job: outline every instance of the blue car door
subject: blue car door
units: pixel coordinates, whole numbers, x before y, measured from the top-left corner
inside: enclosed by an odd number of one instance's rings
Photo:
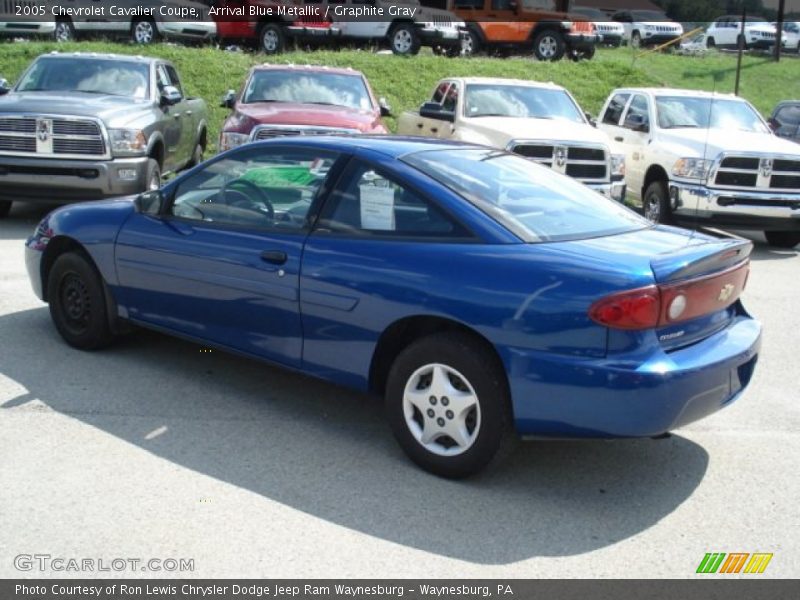
[[[307,217],[316,203],[337,155],[305,148],[268,147],[246,148],[211,162],[169,188],[166,208],[161,215],[135,214],[124,225],[117,239],[115,259],[120,287],[115,292],[119,305],[131,319],[299,368],[302,356],[302,328],[299,310],[299,274],[304,241],[308,233]]]

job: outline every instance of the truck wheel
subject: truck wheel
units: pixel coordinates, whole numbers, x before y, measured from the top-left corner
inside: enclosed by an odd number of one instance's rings
[[[667,224],[672,223],[672,216],[668,193],[666,184],[662,181],[654,181],[646,188],[643,200],[643,208],[644,216],[649,220],[655,223],[660,223]]]
[[[765,234],[767,241],[770,245],[779,248],[791,249],[800,244],[800,232],[788,231],[766,231]]]
[[[478,54],[482,50],[482,45],[480,37],[474,30],[470,29],[465,40],[463,41],[462,46],[464,56],[473,56]]]
[[[146,186],[145,191],[151,191],[160,189],[162,181],[161,176],[161,170],[159,164],[156,160],[152,158],[148,160],[146,174]]]
[[[273,23],[266,23],[262,28],[260,32],[260,36],[261,47],[264,53],[270,55],[282,53],[285,48],[285,36],[283,30],[279,24]]]
[[[71,21],[65,19],[61,19],[56,22],[56,27],[54,31],[54,37],[55,41],[61,43],[73,41],[75,38],[75,32]]]
[[[638,31],[634,31],[631,36],[631,45],[633,48],[637,48],[637,49],[641,47],[641,41],[642,41],[640,32]]]
[[[706,41],[706,46],[711,49],[715,48],[716,44],[715,40],[713,37],[709,37]]]
[[[92,350],[108,345],[113,339],[107,312],[106,296],[102,277],[91,262],[82,253],[68,252],[58,257],[50,270],[47,282],[47,292],[51,317],[58,332],[69,345],[84,350]]]
[[[8,201],[2,200],[4,201],[0,201],[0,219],[6,218],[10,211],[12,205],[12,201]]]
[[[155,23],[152,19],[139,19],[132,22],[131,29],[131,39],[133,43],[144,45],[150,44],[156,42],[159,36],[157,27]]]
[[[508,432],[510,420],[510,406],[504,372],[487,349],[463,333],[446,333],[428,336],[415,342],[400,353],[390,370],[385,397],[387,418],[397,440],[410,459],[424,469],[442,477],[461,478],[474,474],[486,466],[497,453]]]
[[[390,47],[393,53],[399,55],[414,55],[418,54],[421,45],[421,41],[414,26],[409,23],[399,23],[393,27],[389,34],[389,39]]]
[[[564,56],[566,48],[566,44],[561,34],[554,30],[545,30],[540,32],[534,37],[533,44],[534,55],[538,60],[545,61],[555,61],[559,60]]]
[[[594,46],[587,49],[581,50],[576,52],[574,57],[575,61],[586,60],[590,60],[595,56],[596,50]]]

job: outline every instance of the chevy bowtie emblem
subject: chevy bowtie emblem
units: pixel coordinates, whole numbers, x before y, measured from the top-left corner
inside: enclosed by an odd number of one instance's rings
[[[760,164],[759,168],[760,172],[763,177],[767,178],[771,176],[773,171],[773,159],[769,158],[764,158],[760,160]]]
[[[567,156],[567,148],[562,146],[556,146],[554,154],[554,158],[557,166],[562,168],[566,164]]]
[[[42,142],[46,142],[51,134],[51,127],[52,121],[45,119],[38,119],[37,122],[37,135],[38,139]]]
[[[723,302],[728,300],[732,295],[734,291],[735,287],[733,284],[727,284],[722,287],[719,293],[718,297],[718,301]]]

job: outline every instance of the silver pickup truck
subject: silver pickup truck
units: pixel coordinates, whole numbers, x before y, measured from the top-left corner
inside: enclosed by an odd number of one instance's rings
[[[207,107],[202,99],[186,97],[174,65],[160,59],[130,56],[78,53],[41,55],[32,63],[13,87],[0,77],[0,218],[7,215],[14,200],[48,203],[59,203],[134,194],[160,186],[163,175],[201,162],[207,139]]]

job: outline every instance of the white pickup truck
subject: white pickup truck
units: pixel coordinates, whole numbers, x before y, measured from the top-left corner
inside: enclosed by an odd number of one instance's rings
[[[600,115],[599,127],[612,138],[616,149],[626,155],[626,178],[631,195],[642,200],[645,216],[656,222],[763,230],[769,243],[778,247],[793,247],[800,242],[800,146],[775,136],[757,110],[742,98],[691,90],[630,88],[614,90],[608,98]]]
[[[610,198],[621,201],[625,195],[625,167],[623,155],[611,153],[608,137],[596,128],[567,90],[554,84],[520,80],[485,78],[449,78],[439,82],[434,89],[430,100],[422,105],[419,111],[402,113],[398,121],[398,133],[469,142],[505,149],[527,157],[558,172],[572,177]]]

